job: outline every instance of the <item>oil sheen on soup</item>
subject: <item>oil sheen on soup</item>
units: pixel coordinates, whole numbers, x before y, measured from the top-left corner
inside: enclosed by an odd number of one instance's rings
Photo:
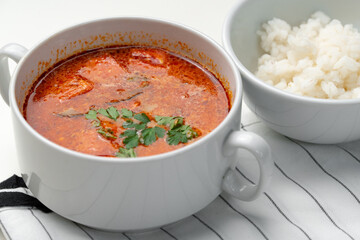
[[[127,157],[146,156],[163,153],[180,148],[197,140],[211,132],[226,116],[231,108],[227,91],[213,74],[199,64],[189,59],[160,48],[129,46],[120,46],[89,51],[71,57],[57,64],[48,71],[40,76],[29,91],[23,109],[24,116],[30,125],[38,132],[46,138],[66,148],[91,155],[113,157]]]

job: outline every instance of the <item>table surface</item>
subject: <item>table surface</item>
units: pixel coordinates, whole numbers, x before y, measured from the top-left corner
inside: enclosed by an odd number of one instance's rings
[[[223,23],[227,14],[238,0],[184,0],[180,1],[154,0],[149,1],[145,0],[119,1],[121,0],[104,0],[100,1],[88,0],[73,1],[69,0],[63,1],[35,0],[29,1],[23,0],[19,1],[5,0],[0,0],[0,47],[12,42],[19,43],[27,48],[31,48],[35,44],[55,32],[68,26],[89,20],[109,17],[126,16],[134,16],[153,17],[173,21],[184,24],[202,32],[209,36],[221,44]],[[0,99],[0,124],[1,128],[0,141],[1,162],[0,173],[0,182],[14,174],[20,174],[19,167],[17,161],[16,147],[14,138],[10,113],[10,109],[2,99]],[[15,67],[14,62],[10,62],[10,68],[12,71]],[[0,240],[4,237],[0,234]]]

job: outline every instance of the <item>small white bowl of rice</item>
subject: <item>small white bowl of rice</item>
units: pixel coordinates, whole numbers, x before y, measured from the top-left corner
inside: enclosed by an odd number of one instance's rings
[[[323,144],[333,144],[360,139],[360,13],[360,1],[354,0],[242,0],[233,8],[224,25],[223,36],[223,43],[226,50],[232,57],[241,72],[244,88],[244,100],[248,107],[273,130],[291,138],[307,142]]]

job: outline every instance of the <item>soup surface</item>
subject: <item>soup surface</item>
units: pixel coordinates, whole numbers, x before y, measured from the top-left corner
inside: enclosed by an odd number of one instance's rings
[[[225,118],[229,111],[230,105],[227,92],[216,77],[198,63],[163,49],[158,48],[126,46],[93,50],[77,55],[59,63],[41,76],[34,84],[27,95],[23,111],[25,118],[32,127],[46,138],[64,147],[80,152],[99,156],[120,157],[147,156],[167,152],[179,148],[204,136],[214,129]]]

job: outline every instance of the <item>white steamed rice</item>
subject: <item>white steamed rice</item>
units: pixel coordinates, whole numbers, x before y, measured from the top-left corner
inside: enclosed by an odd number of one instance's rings
[[[258,63],[257,77],[276,87],[295,94],[319,98],[342,99],[360,98],[360,33],[352,25],[348,24],[343,26],[339,20],[332,20],[322,12],[315,12],[308,21],[297,27],[292,27],[283,20],[275,18],[263,24],[263,31],[258,31],[261,38],[261,47],[266,53],[259,58]]]

